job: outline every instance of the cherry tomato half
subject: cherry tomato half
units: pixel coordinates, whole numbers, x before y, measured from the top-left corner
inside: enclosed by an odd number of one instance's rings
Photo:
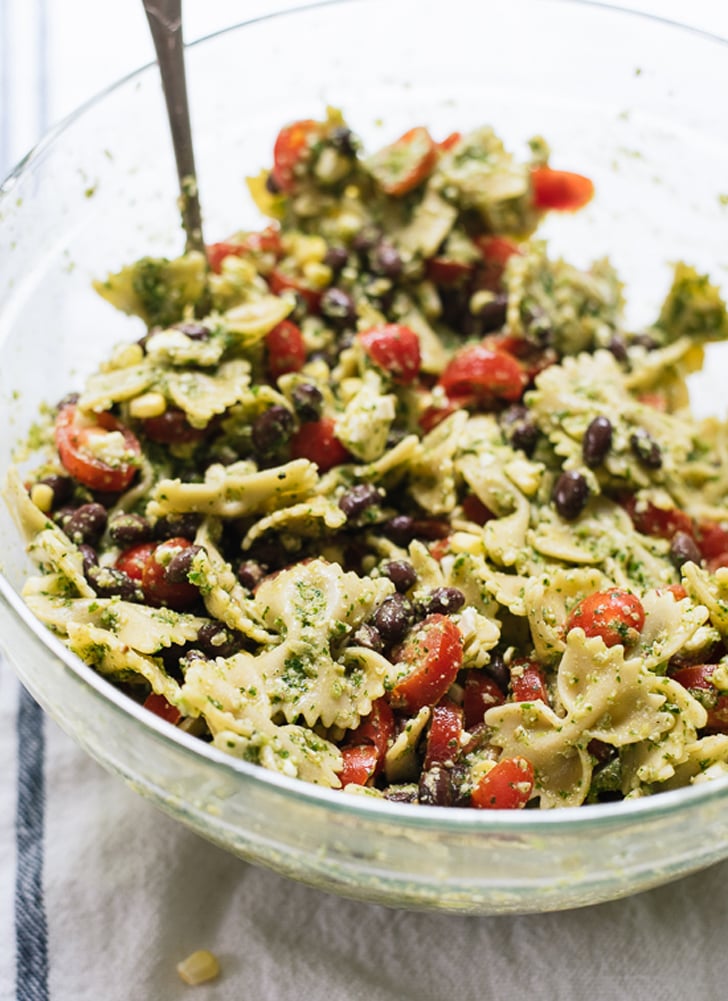
[[[701,553],[704,559],[709,560],[724,555],[728,550],[728,530],[719,523],[715,522],[700,522],[697,527],[696,540]]]
[[[95,416],[95,421],[81,416],[75,404],[69,404],[62,407],[57,416],[55,424],[55,442],[63,466],[77,481],[93,490],[114,493],[121,492],[129,486],[137,471],[135,457],[141,455],[141,447],[134,433],[106,411]],[[115,433],[121,436],[123,443],[123,454],[117,461],[111,462],[99,457],[104,454],[103,445],[110,435]]]
[[[265,341],[269,379],[274,380],[285,374],[299,371],[303,366],[306,360],[306,348],[301,330],[294,322],[284,319],[265,335]]]
[[[350,735],[342,749],[343,767],[339,774],[342,785],[353,784],[364,785],[380,771],[384,763],[384,758],[394,731],[394,719],[390,706],[384,698],[375,701],[369,714]]]
[[[463,348],[453,357],[440,378],[439,383],[450,399],[491,407],[496,405],[498,401],[513,402],[519,400],[527,384],[528,379],[519,362],[509,354],[484,344],[477,344]]]
[[[400,650],[398,661],[411,670],[397,682],[390,694],[391,706],[413,713],[427,705],[433,706],[441,699],[455,679],[462,663],[462,637],[456,624],[446,615],[436,613],[426,617],[409,635]]]
[[[471,795],[471,806],[480,809],[518,809],[524,807],[532,795],[535,782],[534,768],[526,758],[518,757],[501,759],[492,769],[481,778]]]
[[[470,730],[483,723],[485,711],[495,706],[505,703],[505,695],[495,681],[488,675],[481,670],[469,670],[464,683],[463,698],[464,721],[466,729]]]
[[[544,210],[553,209],[563,211],[575,211],[586,205],[594,195],[594,184],[588,177],[572,172],[553,169],[547,166],[540,166],[531,170],[531,178],[533,193],[533,204],[538,209]]]
[[[426,749],[423,767],[425,771],[430,769],[433,764],[442,764],[454,762],[461,750],[461,738],[463,734],[463,709],[450,700],[446,699],[441,703],[433,708],[426,745]]]
[[[175,537],[159,543],[141,543],[121,553],[116,562],[116,568],[125,572],[129,577],[140,582],[145,599],[150,605],[168,607],[181,612],[190,607],[199,599],[199,591],[197,587],[185,580],[180,581],[168,579],[167,569],[173,558],[192,545],[188,539],[181,537]]]
[[[317,421],[303,423],[291,438],[291,457],[296,458],[305,458],[317,464],[321,473],[345,462],[350,459],[350,454],[335,435],[335,423],[333,419],[328,417],[324,417]]]
[[[313,144],[321,136],[322,128],[318,122],[308,119],[297,121],[286,126],[280,131],[275,141],[273,153],[273,165],[271,171],[274,181],[280,191],[287,193],[294,189],[296,177],[296,167],[305,161]]]
[[[671,540],[678,531],[694,536],[695,530],[692,519],[684,512],[677,508],[660,508],[650,502],[638,502],[635,496],[630,496],[621,503],[629,515],[636,530],[643,534]]]
[[[642,604],[636,596],[619,588],[613,588],[602,592],[597,592],[582,599],[571,612],[566,621],[566,631],[579,627],[590,637],[600,636],[607,647],[619,644],[626,645],[636,641],[644,626],[645,614]]]
[[[149,710],[166,721],[176,725],[182,717],[182,714],[178,708],[170,703],[163,695],[152,692],[148,695],[143,704],[144,708]]]
[[[229,256],[243,256],[249,253],[268,253],[279,257],[282,252],[279,229],[275,226],[270,226],[260,231],[252,232],[236,238],[211,244],[206,247],[207,258],[211,270],[215,273],[220,274],[223,260]]]
[[[308,312],[312,314],[318,314],[322,296],[322,290],[314,288],[307,284],[304,278],[300,275],[290,273],[279,268],[275,268],[268,277],[268,282],[270,289],[274,294],[279,295],[287,291],[296,293],[305,305]]]
[[[404,385],[409,384],[417,378],[421,363],[419,337],[410,327],[400,324],[382,324],[358,333],[357,339],[372,362],[390,375],[394,382]]]
[[[370,158],[369,165],[370,171],[381,188],[386,194],[397,197],[403,196],[421,184],[431,173],[437,161],[438,148],[427,129],[420,126],[411,129],[392,144],[381,149]]]
[[[543,670],[538,664],[532,662],[514,661],[511,666],[511,681],[510,685],[513,702],[526,702],[541,701],[548,705],[550,700]],[[524,665],[521,670],[520,665]]]

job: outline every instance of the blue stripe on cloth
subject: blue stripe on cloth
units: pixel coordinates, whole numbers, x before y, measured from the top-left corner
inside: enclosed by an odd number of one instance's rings
[[[43,893],[44,786],[44,720],[42,710],[22,686],[19,695],[17,725],[18,753],[18,787],[16,825],[17,862],[15,896],[16,964],[16,1001],[48,1001],[48,944],[47,925]]]

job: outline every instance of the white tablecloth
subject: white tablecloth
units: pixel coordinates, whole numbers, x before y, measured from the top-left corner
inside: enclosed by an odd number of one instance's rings
[[[320,998],[335,1001],[426,1001],[521,998],[584,1001],[716,999],[727,996],[728,863],[634,898],[578,911],[507,918],[476,918],[399,912],[324,895],[232,858],[171,821],[86,757],[22,691],[6,663],[0,663],[0,1001],[170,1001],[177,998],[279,1001]],[[0,158],[6,168],[43,124],[113,76],[150,57],[138,9],[115,4],[113,17],[119,19],[116,45],[100,49],[88,32],[79,39],[79,26],[89,19],[91,34],[111,18],[109,6],[88,0],[0,0],[0,56],[4,56]],[[697,0],[688,8],[679,2],[645,1],[639,6],[728,34],[728,15],[722,0]],[[221,977],[196,989],[183,984],[174,969],[179,960],[200,947],[212,950],[220,958]],[[195,34],[272,5],[264,0],[243,5],[220,0],[214,5],[189,4]],[[202,7],[214,7],[201,22]]]

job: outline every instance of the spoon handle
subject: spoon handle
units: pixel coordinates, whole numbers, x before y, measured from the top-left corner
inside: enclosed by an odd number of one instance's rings
[[[186,237],[186,250],[205,251],[202,229],[186,84],[182,30],[181,0],[142,0],[149,24],[159,66],[170,126],[180,188],[179,204]]]

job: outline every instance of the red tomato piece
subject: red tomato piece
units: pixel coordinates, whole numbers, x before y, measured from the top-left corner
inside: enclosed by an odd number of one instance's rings
[[[276,267],[267,278],[270,289],[274,294],[279,295],[287,291],[292,291],[300,297],[309,313],[318,314],[323,291],[310,287],[301,276],[290,274]]]
[[[527,661],[514,661],[511,666],[511,682],[510,686],[513,702],[526,702],[541,701],[548,705],[550,700],[543,670],[538,664]],[[522,670],[519,669],[522,664],[524,665]]]
[[[594,195],[594,184],[589,178],[573,172],[553,169],[547,166],[532,168],[531,177],[533,196],[533,204],[537,209],[544,210],[576,211],[586,205]]]
[[[667,586],[664,590],[667,592],[672,594],[675,601],[679,601],[687,597],[687,592],[685,588],[682,584],[675,584]],[[657,593],[660,593],[659,588]]]
[[[372,744],[344,746],[341,750],[343,762],[342,768],[338,774],[343,787],[350,784],[365,785],[375,776],[379,761],[377,750]]]
[[[335,423],[333,419],[328,417],[324,417],[317,421],[303,423],[291,438],[291,458],[305,458],[317,464],[321,473],[325,472],[335,466],[347,461],[352,457],[335,435]]]
[[[306,362],[306,349],[301,329],[294,323],[288,320],[283,320],[272,329],[265,337],[268,373],[271,380],[275,380],[287,373],[299,371]]]
[[[495,514],[486,507],[475,494],[468,494],[463,498],[462,505],[464,515],[469,520],[481,526],[494,518]]]
[[[696,536],[696,541],[704,559],[709,560],[722,555],[728,552],[728,530],[719,523],[715,522],[700,522],[697,527]]]
[[[465,728],[469,730],[483,723],[484,714],[488,709],[505,703],[505,695],[493,679],[482,671],[473,669],[468,672],[464,683],[463,704]]]
[[[274,181],[281,192],[288,193],[295,187],[297,167],[306,160],[313,145],[322,134],[322,126],[314,120],[307,119],[297,121],[281,129],[275,141],[273,153],[273,164],[271,171]]]
[[[195,603],[199,596],[199,590],[189,582],[170,582],[166,577],[166,567],[175,555],[192,545],[190,541],[180,536],[158,543],[151,542],[138,544],[122,552],[116,561],[116,568],[123,571],[132,579],[140,582],[145,599],[150,605],[171,607],[176,610],[183,610]]]
[[[442,256],[438,256],[428,260],[426,264],[426,274],[428,279],[437,285],[449,288],[464,284],[472,278],[474,271],[474,267],[471,263],[465,262]]]
[[[182,717],[182,714],[178,708],[170,703],[163,695],[152,692],[148,695],[143,704],[144,708],[149,710],[166,721],[176,725]]]
[[[433,708],[427,740],[423,769],[428,770],[434,764],[454,763],[461,749],[461,738],[463,734],[463,709],[450,700],[446,699]]]
[[[706,564],[708,570],[712,573],[721,568],[728,566],[728,550],[709,559]]]
[[[696,664],[679,668],[671,674],[672,679],[676,681],[688,690],[695,689],[699,689],[717,691],[712,682],[712,675],[718,665],[715,664]]]
[[[449,553],[450,549],[450,536],[434,541],[429,547],[429,552],[433,559],[439,562],[443,557]]]
[[[264,253],[273,254],[277,257],[281,256],[282,250],[279,229],[275,226],[271,225],[260,231],[252,232],[236,238],[207,245],[206,251],[209,267],[215,273],[220,274],[223,260],[229,256],[244,256],[250,253]]]
[[[438,148],[427,129],[420,126],[411,129],[389,146],[385,147],[372,156],[369,162],[370,170],[380,187],[386,194],[396,197],[401,197],[414,189],[427,179],[435,166],[438,155]]]
[[[445,615],[436,613],[426,617],[410,634],[400,649],[398,661],[411,670],[397,682],[390,694],[391,706],[414,713],[426,705],[434,706],[441,699],[455,679],[462,663],[462,637],[458,628],[452,619]]]
[[[524,807],[532,795],[535,782],[535,775],[533,767],[527,759],[517,756],[512,758],[506,758],[496,763],[492,769],[480,779],[471,796],[471,806],[480,809],[518,809]]]
[[[394,382],[404,385],[412,383],[417,377],[420,371],[421,359],[419,337],[411,328],[402,324],[383,324],[362,331],[357,335],[357,339],[372,362],[390,375]]]
[[[597,592],[582,599],[569,615],[566,622],[566,631],[580,627],[588,637],[600,636],[607,647],[619,644],[628,644],[636,641],[644,626],[645,614],[642,604],[636,596],[619,588],[614,588],[601,592]]]
[[[134,433],[109,413],[96,414],[95,421],[81,418],[74,403],[62,407],[55,420],[55,440],[61,462],[70,475],[80,483],[96,491],[115,493],[121,492],[129,486],[137,471],[136,457],[141,454],[141,446]],[[105,437],[116,432],[122,436],[125,456],[112,464],[97,456],[97,446],[103,446]]]
[[[446,400],[441,404],[431,405],[425,408],[419,418],[418,422],[420,427],[425,434],[432,430],[445,420],[449,416],[457,410],[462,409],[460,404],[450,400]]]
[[[192,443],[200,441],[206,436],[207,430],[193,427],[187,419],[183,410],[175,408],[170,408],[158,416],[144,419],[142,425],[145,435],[151,440],[158,443],[170,445],[175,444]]]
[[[458,131],[454,131],[436,144],[441,152],[448,152],[462,140],[462,133]]]
[[[528,381],[527,377],[518,361],[509,354],[481,343],[463,348],[453,357],[440,378],[439,383],[451,400],[474,402],[481,406],[494,407],[499,401],[514,402],[520,399]]]
[[[636,530],[643,534],[671,540],[678,531],[694,536],[695,532],[693,521],[686,513],[676,508],[660,508],[649,502],[639,502],[633,495],[622,502],[631,519]]]
[[[517,244],[508,238],[492,235],[477,236],[474,241],[479,249],[483,259],[483,269],[479,284],[486,289],[496,290],[501,286],[503,274],[508,260],[514,255],[522,253]]]
[[[157,543],[151,542],[146,543],[141,543],[129,548],[120,554],[115,563],[116,568],[122,571],[134,580],[141,582],[144,568],[149,561],[156,547]]]
[[[394,717],[389,704],[385,698],[380,698],[373,703],[370,714],[361,721],[359,725],[352,733],[346,743],[351,745],[370,744],[375,747],[382,761],[394,732]]]

